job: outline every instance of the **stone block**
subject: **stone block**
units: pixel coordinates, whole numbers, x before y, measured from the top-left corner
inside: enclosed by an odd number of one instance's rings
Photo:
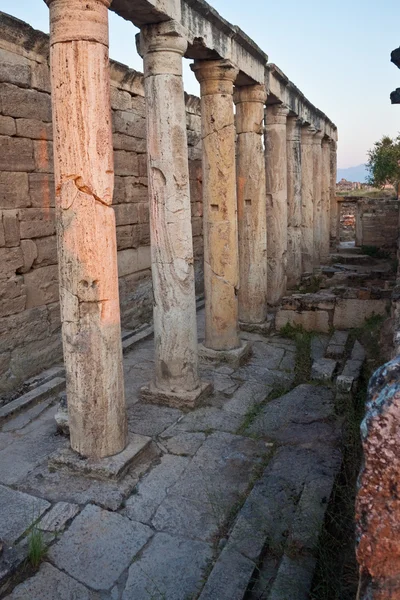
[[[336,329],[350,329],[362,326],[366,319],[373,315],[386,315],[389,305],[388,300],[371,300],[349,299],[338,299],[335,307],[333,324]]]
[[[26,310],[22,313],[17,314],[8,317],[0,318],[0,352],[16,349],[21,345],[25,345],[38,340],[42,340],[48,336],[48,332],[49,324],[47,318],[47,311],[46,306],[34,309]]]
[[[115,176],[114,179],[113,201],[112,204],[114,205],[124,203],[126,200],[126,195],[125,182],[127,178],[119,176]]]
[[[332,380],[337,367],[337,363],[335,360],[328,358],[321,358],[313,362],[311,374],[311,379],[324,382],[328,382]]]
[[[1,214],[2,214],[2,222],[4,234],[4,242],[6,247],[15,247],[19,246],[20,242],[20,234],[19,219],[19,215],[17,210],[3,210]]]
[[[140,246],[138,249],[138,270],[140,271],[148,269],[151,267],[151,250],[150,246]]]
[[[136,248],[139,246],[140,238],[139,225],[126,225],[117,227],[116,231],[117,235],[117,247],[118,251],[130,248]]]
[[[205,434],[202,432],[179,432],[174,435],[162,439],[162,444],[170,453],[183,456],[194,456],[206,438]]]
[[[26,304],[26,294],[22,276],[15,276],[0,282],[0,317],[3,317],[17,313],[25,310]]]
[[[13,84],[20,87],[30,87],[31,83],[31,65],[33,62],[19,54],[0,48],[0,82]]]
[[[24,282],[26,287],[27,301],[26,308],[31,308],[58,301],[59,297],[58,272],[58,266],[47,266],[38,268],[24,275]]]
[[[146,140],[142,138],[133,137],[120,133],[113,133],[113,146],[114,150],[124,150],[129,152],[138,153],[146,153]]]
[[[61,322],[60,307],[59,302],[55,302],[57,303],[47,304],[48,320],[48,325],[50,333],[54,333],[58,332],[61,328]]]
[[[29,173],[29,194],[32,207],[41,208],[45,211],[55,206],[55,186],[54,177],[52,174],[42,173]]]
[[[136,555],[152,537],[152,532],[150,528],[138,523],[134,523],[121,515],[109,512],[93,505],[88,505],[74,520],[70,528],[63,535],[59,542],[50,549],[49,556],[53,563],[61,568],[75,579],[87,585],[95,590],[109,590],[129,566]]]
[[[16,125],[15,121],[12,117],[4,116],[0,115],[0,135],[9,136],[14,136],[16,133]],[[1,69],[1,64],[0,67]]]
[[[35,245],[37,249],[37,254],[35,262],[35,266],[40,266],[42,267],[52,265],[56,265],[58,261],[57,250],[57,246],[56,235],[47,237],[39,238],[35,239]]]
[[[17,136],[29,138],[37,140],[53,140],[53,133],[52,124],[32,119],[16,118],[16,132]]]
[[[53,146],[53,142],[49,142],[44,139],[42,140],[33,140],[33,144],[35,165],[35,169],[37,172],[48,173],[53,173],[54,171]]]
[[[20,235],[22,239],[27,239],[51,236],[55,234],[55,210],[51,208],[44,210],[37,208],[27,208],[19,210],[20,226]]]
[[[146,138],[146,119],[133,112],[127,111],[114,111],[112,115],[113,131],[137,138]]]
[[[23,382],[28,377],[32,376],[54,364],[62,360],[62,349],[61,336],[57,335],[49,336],[48,330],[46,337],[40,340],[24,344],[12,351],[10,365],[10,369],[17,381]]]
[[[114,206],[114,209],[117,226],[134,224],[138,223],[139,219],[139,215],[138,206],[135,204],[122,204]]]
[[[147,177],[147,156],[145,155],[140,154],[139,156],[138,154],[138,164],[139,176],[142,177]]]
[[[51,122],[51,99],[49,94],[30,89],[24,89],[11,84],[0,83],[0,94],[2,101],[2,113],[9,116],[23,118],[32,119],[40,121]]]
[[[0,280],[9,278],[15,275],[18,269],[22,268],[24,264],[22,251],[20,247],[10,248],[0,248]]]
[[[237,600],[241,600],[245,595],[256,568],[256,564],[233,549],[224,548],[215,565],[199,597],[199,600]]]
[[[47,61],[42,63],[34,62],[32,65],[32,88],[44,92],[51,93],[50,69]]]
[[[118,263],[118,275],[120,278],[138,272],[138,249],[127,249],[119,252],[117,257]]]
[[[356,340],[353,347],[351,354],[351,359],[354,360],[364,361],[366,357],[366,353],[364,348],[360,343],[358,340]]]
[[[140,178],[134,177],[125,177],[126,193],[126,201],[129,202],[144,203],[149,204],[148,190],[147,185],[140,184]]]
[[[192,232],[193,236],[198,236],[203,235],[203,219],[200,217],[193,217],[192,220]]]
[[[282,310],[277,311],[275,324],[278,331],[283,328],[286,324],[295,325],[300,325],[307,331],[319,331],[325,333],[329,333],[329,316],[328,312],[319,310],[309,311]]]
[[[26,409],[51,396],[55,396],[59,392],[65,387],[65,379],[60,377],[55,377],[49,381],[20,396],[14,400],[6,404],[0,408],[0,422]]]
[[[141,117],[145,119],[146,115],[145,97],[141,96],[142,95],[137,95],[132,97],[132,112]]]
[[[126,91],[121,90],[111,85],[111,108],[115,110],[125,111],[129,111],[132,106],[132,97],[130,93]]]
[[[344,345],[340,345],[329,343],[328,347],[326,351],[326,355],[327,357],[339,359],[344,357],[345,351],[345,347]]]
[[[142,246],[150,246],[150,227],[149,223],[145,223],[143,224],[139,224],[139,244]]]
[[[28,530],[32,523],[36,521],[51,505],[45,500],[11,489],[0,484],[0,506],[7,507],[5,510],[0,511],[0,538],[4,543],[12,544]]]
[[[27,172],[35,170],[35,164],[33,154],[33,144],[32,140],[5,136],[0,136],[0,144],[1,148],[0,159],[0,171],[19,172]],[[20,196],[20,192],[18,192],[18,196]]]
[[[114,150],[114,167],[116,175],[125,176],[130,176],[139,175],[138,159],[138,155],[133,152],[127,152],[123,150]]]
[[[179,409],[184,408],[194,408],[200,406],[203,402],[212,392],[212,384],[205,382],[201,382],[198,388],[192,391],[176,391],[170,392],[159,389],[151,382],[147,385],[143,386],[140,390],[140,398],[146,402],[158,405],[163,405]]]
[[[31,268],[38,255],[38,251],[35,242],[29,239],[25,239],[20,241],[21,249],[23,254],[24,266],[18,271],[21,273],[27,273]]]

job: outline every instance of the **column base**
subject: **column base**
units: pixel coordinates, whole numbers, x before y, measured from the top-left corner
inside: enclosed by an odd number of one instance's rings
[[[134,434],[130,434],[127,446],[123,451],[116,455],[100,459],[85,458],[80,455],[71,448],[68,441],[68,446],[57,451],[50,456],[48,462],[49,471],[61,470],[70,474],[78,475],[90,478],[104,480],[113,480],[117,481],[123,478],[130,467],[134,464],[145,459],[147,454],[153,455],[152,440],[150,437]]]
[[[215,350],[207,347],[200,343],[198,350],[200,359],[205,362],[222,363],[226,363],[237,369],[239,367],[247,360],[251,353],[251,345],[249,342],[241,340],[241,346],[231,350]]]
[[[272,320],[270,319],[260,323],[251,323],[239,322],[239,328],[243,331],[265,335],[270,332],[272,325]]]
[[[211,394],[213,390],[213,385],[209,382],[201,382],[199,388],[191,392],[187,391],[172,392],[168,392],[159,389],[151,382],[150,384],[141,388],[139,392],[140,399],[151,404],[165,405],[174,408],[182,409],[183,408],[195,408],[199,406],[205,398]]]

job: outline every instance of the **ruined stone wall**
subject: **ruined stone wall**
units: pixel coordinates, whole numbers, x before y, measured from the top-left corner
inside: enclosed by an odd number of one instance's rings
[[[48,60],[48,37],[16,19],[0,13],[0,318],[0,392],[17,387],[21,382],[62,358],[58,293],[58,276],[55,217],[50,84]],[[152,298],[150,264],[149,209],[147,189],[145,105],[142,75],[116,63],[111,63],[111,87],[115,172],[114,208],[116,217],[121,310],[123,327],[133,329],[152,318]],[[200,106],[197,98],[186,97],[194,244],[198,292],[202,286],[202,257],[203,249],[202,226],[201,162],[200,133]]]
[[[399,231],[399,200],[382,198],[380,199],[360,198],[358,201],[358,219],[360,227],[360,235],[361,245],[366,246],[371,246],[395,251],[398,245]]]

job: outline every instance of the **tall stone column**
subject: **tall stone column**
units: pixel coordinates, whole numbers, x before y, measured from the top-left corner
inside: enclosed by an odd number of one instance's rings
[[[268,303],[275,306],[285,294],[287,286],[287,226],[288,220],[287,197],[287,142],[286,125],[288,110],[284,105],[267,105],[266,110],[266,176],[267,198],[267,224],[268,240],[267,251],[268,257],[267,261],[268,269]]]
[[[322,233],[322,168],[322,139],[324,135],[323,131],[318,131],[313,138],[313,151],[314,155],[313,176],[314,184],[313,207],[313,227],[314,231],[313,235],[314,241],[313,262],[314,266],[319,266],[321,261]]]
[[[337,167],[337,143],[335,140],[331,140],[330,145],[330,218],[330,232],[331,242],[334,247],[338,241],[338,204],[336,198]]]
[[[301,222],[302,238],[301,242],[302,264],[302,272],[313,272],[314,245],[314,215],[313,211],[314,185],[313,173],[314,169],[314,150],[313,139],[316,132],[315,128],[311,126],[302,127],[301,138],[302,185],[302,207]]]
[[[322,141],[322,214],[321,212],[322,220],[321,243],[321,262],[325,263],[329,260],[330,250],[330,193],[331,183],[330,160],[330,145],[329,140],[325,138]]]
[[[252,86],[237,87],[234,96],[236,107],[237,156],[237,188],[239,251],[239,320],[244,328],[265,322],[267,315],[267,228],[265,172],[265,155],[263,146],[264,120],[266,94],[265,85],[250,85]]]
[[[208,386],[200,383],[198,372],[198,359],[194,269],[187,145],[186,118],[182,72],[182,59],[187,47],[187,40],[182,26],[173,20],[160,24],[145,26],[141,29],[140,50],[144,58],[144,75],[146,102],[148,167],[150,210],[151,253],[154,305],[155,381],[141,391],[147,400],[177,406],[183,405],[194,406]]]
[[[127,433],[123,380],[115,221],[112,203],[114,178],[109,79],[108,38],[108,10],[111,0],[46,0],[50,8],[51,77],[54,136],[54,158],[56,189],[56,211],[62,328],[64,355],[67,377],[67,394],[72,448],[85,457],[102,458],[121,452],[127,443]]]
[[[290,289],[299,284],[302,272],[301,245],[301,217],[302,197],[301,193],[302,179],[301,156],[301,121],[296,117],[288,117],[287,122],[287,178],[288,200],[288,228],[287,232],[288,238],[287,269],[287,284]]]
[[[229,60],[213,60],[209,61],[196,61],[192,67],[201,86],[201,105],[203,152],[202,156],[203,170],[204,249],[205,317],[205,341],[200,351],[205,358],[231,360],[241,348],[238,332],[238,300],[237,296],[239,271],[238,257],[237,208],[235,144],[235,130],[233,104],[233,85],[239,71]]]

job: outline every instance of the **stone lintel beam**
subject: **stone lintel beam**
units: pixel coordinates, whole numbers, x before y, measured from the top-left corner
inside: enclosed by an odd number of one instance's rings
[[[286,123],[289,110],[285,105],[266,106],[266,126],[265,130],[266,166],[267,212],[267,238],[268,304],[277,305],[286,292],[287,284],[287,221],[288,217],[287,202],[287,142]]]
[[[287,175],[288,197],[288,231],[287,284],[290,289],[299,284],[302,272],[301,249],[301,206],[302,202],[301,191],[301,128],[302,124],[301,120],[294,116],[289,116],[287,120]]]
[[[176,405],[178,395],[180,405],[185,405],[185,392],[193,405],[193,398],[203,393],[198,374],[198,359],[195,290],[187,143],[185,102],[182,75],[182,58],[187,46],[185,32],[179,22],[169,21],[164,23],[142,26],[140,47],[144,57],[144,75],[146,102],[148,167],[150,214],[151,254],[154,303],[155,379],[148,390],[163,403],[169,403],[168,399]]]
[[[239,321],[245,325],[263,323],[267,316],[267,229],[265,155],[263,146],[264,120],[266,94],[265,85],[254,85],[235,88],[234,101],[236,105],[237,163],[237,188],[239,251]]]
[[[201,105],[203,152],[202,156],[203,168],[204,253],[205,306],[206,318],[204,347],[214,351],[230,351],[240,347],[238,332],[238,300],[237,296],[239,271],[238,257],[237,208],[235,142],[236,135],[233,106],[233,86],[239,70],[229,61],[218,60],[216,61],[197,61],[191,66],[201,86]]]
[[[47,0],[50,10],[50,27],[52,99],[54,134],[54,157],[56,192],[56,217],[60,282],[60,297],[64,358],[67,376],[67,393],[72,449],[85,457],[99,459],[119,453],[126,447],[127,433],[123,378],[115,219],[112,203],[114,179],[108,48],[108,8],[111,0]]]
[[[313,139],[316,133],[316,129],[311,126],[307,125],[302,127],[301,136],[301,154],[302,176],[302,200],[301,223],[302,236],[301,241],[302,265],[302,272],[312,272],[313,268],[314,242],[313,222],[314,218],[313,206],[314,192],[314,182],[313,178],[314,162],[314,152]]]

